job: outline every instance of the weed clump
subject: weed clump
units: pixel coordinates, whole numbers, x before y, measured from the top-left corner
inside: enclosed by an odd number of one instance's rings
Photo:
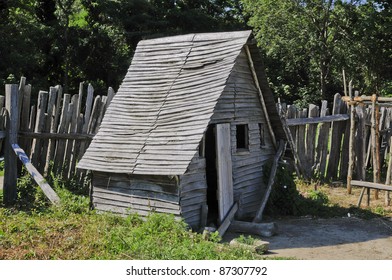
[[[147,217],[145,222],[138,222],[131,227],[123,226],[115,229],[108,233],[108,238],[107,249],[113,252],[113,254],[118,254],[122,253],[130,258],[153,259],[195,260],[202,259],[232,259],[253,258],[252,253],[244,250],[233,249],[218,243],[220,240],[218,233],[213,233],[206,241],[202,234],[196,233],[189,230],[185,222],[176,218],[172,215],[153,213]],[[132,220],[135,221],[134,215]]]

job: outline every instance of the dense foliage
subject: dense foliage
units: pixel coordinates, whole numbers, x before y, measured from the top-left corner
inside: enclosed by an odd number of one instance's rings
[[[246,29],[253,29],[264,56],[271,85],[277,95],[289,101],[296,101],[303,104],[323,98],[331,99],[334,93],[343,91],[342,72],[344,68],[348,80],[352,79],[356,88],[365,93],[392,94],[392,21],[390,1],[384,0],[282,0],[278,1],[264,0],[120,0],[113,1],[101,0],[0,0],[0,84],[17,81],[21,75],[26,75],[32,85],[40,89],[56,84],[63,84],[66,91],[76,88],[81,81],[92,82],[98,93],[109,86],[118,87],[131,60],[133,51],[139,39],[194,32],[203,32]],[[5,89],[1,85],[0,94]]]
[[[250,17],[249,24],[254,30],[258,42],[264,52],[269,75],[273,88],[279,95],[292,101],[298,100],[303,103],[324,98],[331,100],[336,92],[343,92],[342,72],[344,68],[348,80],[353,80],[355,87],[363,93],[391,94],[392,70],[392,18],[390,1],[380,0],[361,1],[323,0],[283,0],[279,1],[265,0],[243,0],[246,14]]]
[[[0,0],[0,84],[17,81],[21,75],[27,76],[31,84],[40,89],[59,83],[64,85],[65,91],[76,88],[82,80],[92,82],[98,91],[110,86],[117,88],[130,64],[132,53],[139,39],[193,32],[201,32],[242,29],[235,1],[181,0],[120,0],[116,1],[94,0]],[[0,92],[4,89],[2,85]]]

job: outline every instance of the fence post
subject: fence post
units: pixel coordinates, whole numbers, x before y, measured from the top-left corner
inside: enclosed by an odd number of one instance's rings
[[[6,108],[8,112],[7,116],[6,125],[7,123],[6,130],[5,151],[4,158],[5,162],[4,173],[4,193],[3,200],[5,205],[11,205],[15,203],[17,196],[17,158],[12,148],[11,144],[17,143],[18,127],[18,120],[19,116],[18,107],[18,84],[6,84],[5,86]]]
[[[371,120],[372,130],[371,138],[372,144],[373,168],[373,182],[378,183],[380,182],[380,160],[379,127],[379,107],[377,103],[377,95],[373,93],[372,98],[372,122]],[[375,199],[378,199],[378,191],[376,188],[375,193]],[[368,202],[368,207],[369,205],[369,200]]]
[[[351,195],[352,189],[351,182],[353,175],[355,160],[355,128],[356,130],[355,123],[355,105],[353,102],[352,104],[348,104],[350,112],[350,124],[349,145],[349,161],[347,175],[347,193]],[[350,101],[352,102],[353,98],[350,94]]]

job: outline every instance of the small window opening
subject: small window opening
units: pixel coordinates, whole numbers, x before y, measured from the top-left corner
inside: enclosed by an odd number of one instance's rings
[[[249,148],[248,129],[248,125],[246,124],[242,124],[244,125],[236,125],[236,134],[237,146],[237,150],[244,149],[248,150],[247,149]]]
[[[263,124],[259,123],[260,139],[260,146],[263,147],[266,145],[265,140],[265,126]]]

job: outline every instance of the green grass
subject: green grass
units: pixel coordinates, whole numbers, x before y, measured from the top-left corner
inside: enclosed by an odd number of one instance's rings
[[[177,220],[174,216],[154,213],[144,220],[136,214],[123,217],[111,214],[99,214],[88,209],[89,201],[87,197],[75,195],[63,188],[56,189],[63,203],[58,207],[44,207],[45,203],[30,204],[28,209],[24,202],[20,208],[8,208],[0,207],[0,259],[157,259],[161,260],[186,259],[261,259],[259,255],[248,250],[231,247],[227,244],[220,243],[220,238],[217,234],[213,234],[207,239],[201,234],[190,231],[182,220]]]
[[[18,186],[18,201],[14,208],[5,208],[2,204],[2,192],[0,191],[0,259],[146,259],[168,260],[181,259],[215,259],[263,259],[266,258],[243,248],[232,247],[225,243],[221,243],[220,237],[213,233],[209,237],[189,230],[184,222],[170,215],[152,213],[146,220],[134,214],[126,217],[106,213],[102,214],[89,210],[89,200],[87,196],[77,195],[66,189],[70,186],[53,177],[48,180],[61,198],[61,203],[58,207],[50,206],[42,192],[39,188],[35,186],[30,178],[26,176],[19,179]],[[313,186],[304,182],[288,180],[288,176],[283,176],[286,170],[280,170],[275,190],[281,190],[271,195],[270,208],[270,214],[274,214],[272,210],[283,209],[276,215],[311,215],[317,217],[328,217],[345,216],[350,213],[360,217],[372,217],[389,213],[388,209],[381,207],[375,208],[375,211],[353,207],[351,203],[356,197],[348,197],[344,205],[337,203],[342,201],[343,190],[326,186]],[[238,240],[246,244],[254,242],[253,237],[240,236]],[[75,190],[75,185],[70,187]]]
[[[1,198],[0,205],[0,259],[100,259],[109,260],[122,259],[190,260],[253,259],[259,259],[264,258],[258,254],[242,248],[235,248],[226,243],[222,243],[219,235],[215,232],[208,236],[191,231],[183,221],[171,215],[152,213],[146,219],[134,214],[125,217],[107,213],[98,213],[89,209],[89,199],[87,195],[80,195],[87,189],[82,186],[78,186],[72,181],[65,182],[51,173],[47,179],[61,199],[61,204],[57,206],[51,206],[41,190],[34,183],[29,175],[22,176],[18,180],[17,192],[18,196],[16,205],[12,208],[5,208]]]

